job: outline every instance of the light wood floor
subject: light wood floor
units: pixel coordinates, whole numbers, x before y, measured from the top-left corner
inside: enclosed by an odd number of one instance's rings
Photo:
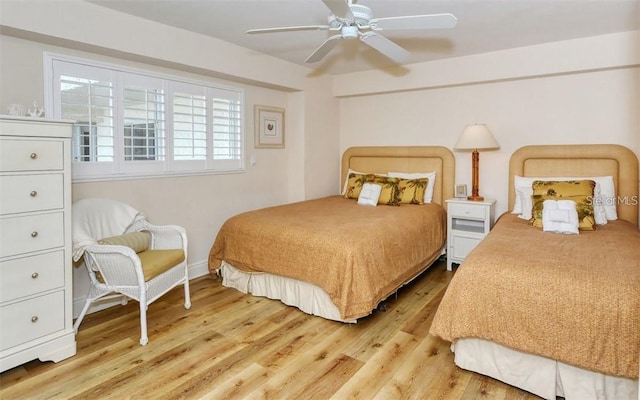
[[[494,380],[456,367],[448,343],[428,334],[429,326],[452,273],[446,271],[445,263],[439,262],[387,302],[386,312],[378,311],[354,325],[342,324],[307,315],[278,301],[253,297],[222,286],[220,281],[209,276],[198,278],[191,282],[192,304],[190,311],[183,308],[182,287],[175,289],[151,305],[148,313],[149,345],[139,346],[138,302],[133,301],[125,306],[116,306],[87,316],[77,336],[78,351],[75,356],[58,363],[33,361],[0,374],[0,399],[172,399],[183,398],[232,399],[330,399],[537,399],[537,397]]]

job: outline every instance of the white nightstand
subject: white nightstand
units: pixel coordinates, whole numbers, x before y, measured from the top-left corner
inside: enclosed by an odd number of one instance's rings
[[[491,199],[486,199],[483,201],[470,201],[466,199],[454,198],[446,200],[447,206],[447,230],[448,234],[447,247],[447,270],[452,271],[452,263],[460,264],[465,258],[489,232],[493,224],[494,216],[495,200]]]

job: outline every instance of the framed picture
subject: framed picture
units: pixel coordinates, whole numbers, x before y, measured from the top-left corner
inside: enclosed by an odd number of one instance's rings
[[[285,109],[260,105],[254,105],[255,132],[255,137],[254,148],[285,148],[284,136],[285,134],[284,119]]]
[[[455,187],[455,197],[458,198],[466,198],[467,196],[467,186],[464,184],[456,184]]]

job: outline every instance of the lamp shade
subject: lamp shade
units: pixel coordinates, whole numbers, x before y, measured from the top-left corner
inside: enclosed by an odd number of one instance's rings
[[[456,150],[490,150],[499,149],[500,147],[498,143],[488,128],[486,124],[474,124],[466,126],[453,149]]]

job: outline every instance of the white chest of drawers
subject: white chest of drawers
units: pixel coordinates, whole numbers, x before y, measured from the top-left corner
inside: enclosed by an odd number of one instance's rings
[[[70,144],[73,122],[38,118],[20,118],[0,116],[0,372],[34,359],[56,362],[76,354],[76,343],[72,323],[71,202],[71,167]]]

